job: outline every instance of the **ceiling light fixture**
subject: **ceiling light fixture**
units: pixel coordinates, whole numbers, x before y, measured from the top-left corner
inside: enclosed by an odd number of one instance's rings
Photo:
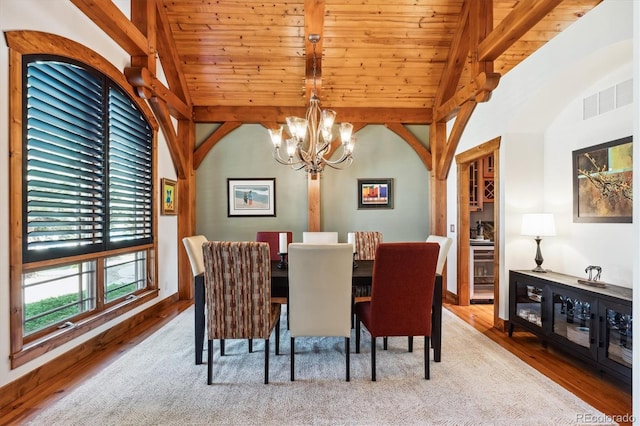
[[[325,157],[330,151],[333,134],[333,128],[336,112],[332,110],[321,110],[316,88],[316,44],[320,39],[320,34],[310,34],[308,38],[313,45],[313,86],[308,109],[306,113],[306,118],[294,117],[285,117],[291,138],[286,140],[286,146],[282,147],[282,137],[283,125],[276,129],[269,129],[270,136],[274,147],[273,156],[278,163],[291,166],[295,170],[303,169],[308,173],[316,175],[322,172],[326,166],[336,169],[341,169],[349,166],[353,160],[352,155],[355,141],[352,137],[353,125],[349,123],[340,123],[339,128],[342,144],[342,155],[333,161]],[[281,147],[286,148],[286,157],[281,156]]]

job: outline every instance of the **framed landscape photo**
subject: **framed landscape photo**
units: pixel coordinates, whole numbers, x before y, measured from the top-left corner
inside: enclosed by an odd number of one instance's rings
[[[633,173],[632,142],[632,137],[627,137],[579,150],[573,151],[573,172],[574,222],[632,223],[632,177]]]
[[[177,185],[176,181],[164,178],[161,178],[161,215],[177,215]]]
[[[276,216],[275,178],[227,178],[228,186],[227,192],[228,198],[228,217],[239,217]]]
[[[358,193],[358,209],[393,209],[393,178],[384,178],[380,179],[357,179]]]

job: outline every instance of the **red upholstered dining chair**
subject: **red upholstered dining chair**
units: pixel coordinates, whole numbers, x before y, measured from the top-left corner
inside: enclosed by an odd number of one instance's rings
[[[270,254],[270,258],[272,261],[276,260],[280,260],[279,249],[279,237],[280,233],[287,233],[287,238],[288,244],[291,244],[293,240],[293,236],[291,231],[258,231],[256,234],[256,241],[261,242],[265,242],[269,243]]]
[[[270,258],[271,261],[280,261],[281,259],[279,252],[279,237],[280,233],[287,233],[287,246],[293,242],[293,233],[290,231],[258,231],[256,234],[256,241],[261,242],[266,242],[269,244]],[[272,295],[272,302],[281,304],[282,305],[286,305],[288,301],[287,294],[279,294],[277,295]]]
[[[379,245],[373,269],[371,301],[355,303],[356,319],[356,353],[360,352],[360,328],[362,323],[371,335],[371,357],[372,381],[376,381],[376,338],[390,336],[424,336],[425,379],[429,379],[429,344],[432,326],[432,306],[439,247],[438,243],[416,242],[407,242],[403,243],[384,243]]]
[[[213,340],[218,339],[264,339],[265,365],[264,384],[268,383],[269,349],[269,338],[274,328],[276,328],[276,355],[279,350],[279,318],[282,306],[271,301],[271,266],[268,243],[262,242],[246,242],[210,241],[203,244],[206,307],[207,311],[208,355],[208,384],[212,384],[213,362]]]

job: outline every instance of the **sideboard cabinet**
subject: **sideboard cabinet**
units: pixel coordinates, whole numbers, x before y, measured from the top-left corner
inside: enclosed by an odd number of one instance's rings
[[[551,272],[539,273],[528,271],[513,271],[509,272],[509,337],[513,332],[515,326],[520,327],[535,334],[545,342],[562,348],[568,353],[575,355],[592,364],[600,370],[617,377],[627,383],[631,383],[632,355],[632,289],[608,284],[602,288],[578,283],[578,277]]]

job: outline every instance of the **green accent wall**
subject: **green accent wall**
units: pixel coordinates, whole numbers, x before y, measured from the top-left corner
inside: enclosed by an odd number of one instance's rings
[[[212,240],[254,240],[256,231],[279,230],[290,230],[294,232],[294,241],[302,241],[302,232],[307,230],[307,175],[302,171],[293,171],[289,167],[278,164],[272,157],[272,147],[267,130],[260,125],[248,124],[240,127],[221,140],[207,155],[196,171],[196,231]],[[429,172],[411,147],[394,133],[379,125],[370,125],[356,133],[357,141],[354,153],[354,162],[349,168],[342,170],[326,169],[321,178],[321,230],[338,231],[340,242],[346,242],[348,232],[363,230],[381,231],[385,242],[425,240],[429,232]],[[227,217],[227,178],[276,178],[276,217]],[[394,209],[357,209],[357,178],[394,178]],[[215,129],[215,125],[198,124],[196,131],[197,140],[202,141]],[[411,127],[411,131],[422,140],[428,136],[428,126]]]

